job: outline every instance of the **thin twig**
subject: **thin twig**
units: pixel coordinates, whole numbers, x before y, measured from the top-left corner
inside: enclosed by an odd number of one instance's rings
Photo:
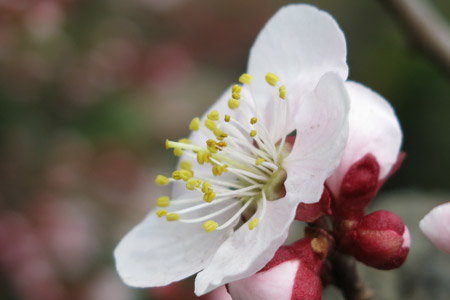
[[[429,56],[434,62],[439,67],[450,76],[450,26],[438,12],[428,3],[422,0],[379,0],[388,10],[405,30],[410,41],[415,47]]]
[[[368,288],[364,282],[359,276],[356,269],[356,263],[354,258],[345,255],[338,252],[335,252],[331,260],[334,283],[341,291],[343,295],[346,300],[375,300],[372,290]]]

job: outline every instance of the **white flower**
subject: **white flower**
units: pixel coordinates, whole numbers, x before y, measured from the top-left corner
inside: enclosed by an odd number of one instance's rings
[[[420,228],[425,235],[431,240],[434,245],[445,253],[450,254],[450,202],[442,204],[432,209],[420,222]]]
[[[347,138],[349,101],[344,82],[348,74],[345,39],[334,19],[328,14],[308,5],[290,5],[280,9],[269,21],[257,38],[251,50],[247,73],[238,80],[243,84],[230,87],[207,112],[202,118],[193,120],[189,128],[193,131],[188,140],[167,141],[165,145],[180,157],[179,169],[173,173],[171,178],[159,176],[156,181],[161,184],[172,183],[172,196],[159,198],[156,203],[161,207],[153,211],[138,225],[122,239],[115,252],[117,270],[124,281],[131,286],[142,287],[162,286],[200,272],[196,279],[196,294],[201,295],[229,282],[248,277],[264,267],[285,240],[299,203],[313,203],[320,200],[325,180],[339,164]],[[296,136],[294,145],[286,142],[286,137],[292,134]]]

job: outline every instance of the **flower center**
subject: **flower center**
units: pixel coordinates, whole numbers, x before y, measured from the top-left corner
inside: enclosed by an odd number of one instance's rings
[[[219,111],[212,110],[202,125],[199,118],[194,118],[188,127],[194,132],[192,136],[194,140],[201,136],[204,144],[197,145],[186,139],[175,141],[166,140],[166,149],[173,149],[174,155],[181,157],[180,169],[173,172],[170,178],[159,174],[154,182],[162,185],[172,183],[185,185],[187,197],[172,200],[166,196],[157,199],[157,206],[164,208],[157,211],[158,217],[166,217],[167,221],[176,221],[184,223],[202,223],[206,233],[237,226],[243,221],[247,221],[248,228],[252,231],[263,219],[266,211],[267,201],[280,199],[285,195],[284,184],[287,174],[282,165],[284,158],[290,153],[290,147],[286,142],[287,132],[282,134],[282,139],[276,138],[279,123],[287,122],[288,108],[285,86],[278,86],[278,77],[272,73],[268,73],[265,78],[269,85],[277,89],[275,94],[276,104],[269,107],[274,117],[274,125],[268,129],[264,122],[259,122],[263,116],[253,95],[251,83],[252,75],[242,74],[239,80],[243,85],[248,85],[248,89],[244,92],[241,85],[233,85],[228,105],[230,112],[222,117]]]

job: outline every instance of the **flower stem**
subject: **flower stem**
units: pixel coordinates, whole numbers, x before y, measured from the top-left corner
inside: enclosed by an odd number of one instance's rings
[[[334,283],[341,291],[343,295],[346,300],[375,300],[372,289],[368,288],[364,281],[360,278],[356,269],[356,264],[355,259],[351,257],[338,252],[335,252],[330,259],[332,266]]]

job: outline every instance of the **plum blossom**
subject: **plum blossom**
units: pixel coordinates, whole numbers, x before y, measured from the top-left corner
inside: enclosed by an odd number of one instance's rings
[[[450,254],[450,202],[442,204],[432,209],[420,222],[419,226],[423,233],[431,240],[434,245],[445,253]]]
[[[177,170],[169,177],[160,175],[155,179],[159,185],[172,184],[172,195],[157,198],[158,208],[150,212],[146,218],[123,238],[115,250],[116,267],[124,282],[131,286],[142,287],[164,286],[199,272],[196,278],[196,294],[201,295],[227,283],[253,275],[268,263],[285,240],[299,203],[314,203],[320,200],[325,181],[339,164],[347,140],[349,100],[345,84],[348,73],[344,35],[333,18],[329,14],[309,5],[289,5],[280,9],[268,22],[258,36],[250,52],[247,72],[239,78],[239,83],[229,88],[201,118],[194,118],[189,126],[192,131],[188,139],[166,142],[166,148],[173,149],[175,155],[180,157]],[[295,143],[287,143],[286,138],[295,134]]]

